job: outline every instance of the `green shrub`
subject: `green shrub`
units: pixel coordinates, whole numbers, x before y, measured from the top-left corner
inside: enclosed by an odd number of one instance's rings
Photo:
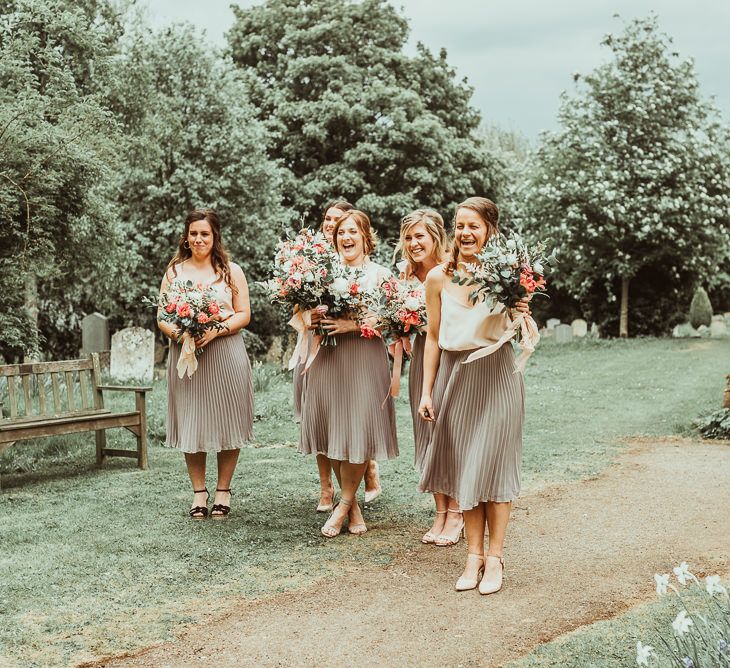
[[[711,323],[713,311],[709,298],[704,288],[699,287],[695,292],[690,305],[689,318],[691,324],[695,329],[702,325],[709,327]]]
[[[699,430],[703,437],[715,439],[730,439],[730,408],[724,408],[702,416],[693,422],[694,426]]]

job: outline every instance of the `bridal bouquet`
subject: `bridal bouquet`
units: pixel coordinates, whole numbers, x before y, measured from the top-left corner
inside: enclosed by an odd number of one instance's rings
[[[474,304],[482,300],[497,313],[507,308],[513,308],[521,300],[536,294],[546,294],[545,270],[547,266],[556,264],[555,252],[545,256],[545,244],[541,242],[529,249],[520,235],[513,233],[508,237],[502,234],[495,235],[489,239],[477,257],[478,262],[466,265],[469,274],[463,275],[455,272],[452,281],[460,285],[475,286],[469,297]],[[522,371],[540,338],[537,326],[532,317],[520,312],[513,320],[507,319],[507,327],[493,343],[470,354],[464,363],[469,363],[493,353],[509,340],[519,336],[518,344],[522,352],[516,363],[516,371]]]
[[[368,304],[372,299],[372,293],[365,291],[362,287],[363,270],[359,268],[349,268],[338,260],[332,267],[332,280],[327,284],[325,293],[321,297],[320,304],[313,309],[321,315],[328,318],[353,317],[360,325],[362,335],[370,338],[369,334],[372,328],[364,321],[364,315]],[[336,337],[328,335],[325,330],[317,329],[317,333],[322,336],[321,345],[336,345]]]
[[[545,243],[539,242],[533,249],[529,249],[519,234],[511,233],[509,237],[499,234],[489,239],[482,250],[477,256],[479,262],[466,266],[471,275],[454,274],[452,281],[461,285],[476,286],[469,296],[472,302],[485,301],[492,307],[501,302],[506,308],[512,308],[521,300],[534,294],[546,294],[545,267],[556,264],[555,253],[545,256]]]
[[[178,374],[181,379],[186,373],[190,378],[197,368],[197,357],[203,352],[203,348],[196,348],[194,339],[201,337],[208,329],[221,329],[225,326],[221,322],[220,307],[211,288],[200,283],[196,284],[189,280],[176,280],[171,283],[167,290],[161,293],[157,299],[147,301],[157,306],[159,320],[170,323],[180,331],[182,348],[177,365]]]
[[[377,315],[377,327],[382,333],[387,343],[391,343],[401,339],[409,337],[411,333],[424,331],[426,323],[426,317],[425,294],[422,287],[414,287],[406,282],[391,276],[380,283],[378,294],[379,300],[373,305],[372,309]]]
[[[273,264],[273,278],[260,284],[264,287],[271,302],[292,305],[303,311],[307,311],[322,303],[323,298],[335,277],[335,269],[340,263],[338,257],[324,235],[304,228],[292,239],[286,239],[279,242]]]

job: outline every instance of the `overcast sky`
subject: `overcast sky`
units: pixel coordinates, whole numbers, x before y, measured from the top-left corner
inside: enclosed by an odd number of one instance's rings
[[[484,120],[535,138],[541,129],[554,129],[560,91],[572,89],[572,73],[586,73],[608,58],[609,50],[599,45],[604,34],[621,30],[622,21],[656,11],[662,29],[673,37],[675,48],[681,55],[694,57],[702,93],[706,98],[713,95],[726,120],[730,120],[730,1],[722,0],[551,0],[494,1],[490,0],[392,0],[392,4],[401,8],[411,25],[410,50],[419,40],[436,53],[442,47],[447,49],[449,63],[475,88],[473,102],[482,112]],[[160,26],[179,21],[190,22],[205,30],[216,44],[225,44],[224,34],[234,22],[229,0],[147,0],[153,25]],[[261,2],[245,0],[235,4],[245,7]],[[612,18],[617,12],[623,19]]]

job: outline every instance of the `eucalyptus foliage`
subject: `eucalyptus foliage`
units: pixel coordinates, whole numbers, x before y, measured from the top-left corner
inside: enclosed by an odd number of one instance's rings
[[[560,131],[544,136],[536,155],[534,172],[522,192],[524,199],[523,224],[553,238],[560,248],[561,266],[554,280],[580,301],[586,316],[601,322],[606,333],[620,334],[616,324],[623,287],[623,311],[632,316],[632,333],[664,333],[681,318],[697,283],[712,285],[719,280],[717,268],[730,259],[730,171],[726,130],[720,125],[716,110],[701,98],[691,58],[680,59],[654,17],[631,21],[620,35],[607,35],[602,43],[611,50],[613,59],[578,80],[576,94],[563,96],[559,113]],[[620,332],[628,333],[627,317]]]

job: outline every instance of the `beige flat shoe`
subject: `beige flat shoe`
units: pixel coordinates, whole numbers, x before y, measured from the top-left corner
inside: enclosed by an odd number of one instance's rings
[[[434,544],[436,539],[438,535],[428,531],[421,537],[421,542],[425,544]],[[436,511],[436,515],[446,514],[447,511]]]
[[[317,512],[331,512],[334,508],[335,490],[334,492],[334,488],[332,491],[331,500],[329,503],[323,503],[323,495],[321,494],[319,503],[316,509]]]
[[[452,546],[457,544],[464,531],[464,524],[463,515],[460,510],[456,510],[448,509],[447,512],[461,514],[460,522],[456,534],[448,534],[442,533],[436,537],[434,543],[438,546]]]
[[[484,570],[484,560],[483,556],[469,553],[467,555],[467,562],[477,560],[481,565],[478,570],[476,578],[467,578],[462,575],[455,584],[456,591],[464,591],[476,589]]]
[[[503,558],[495,555],[487,555],[486,560],[495,560],[499,563],[500,567],[498,571],[498,575],[493,578],[489,579],[485,575],[479,584],[479,594],[486,595],[498,592],[502,587],[503,580],[504,562]]]
[[[365,493],[364,497],[365,503],[372,503],[381,495],[382,491],[379,478],[379,469],[377,461],[371,460],[368,464],[364,475],[365,485]]]

